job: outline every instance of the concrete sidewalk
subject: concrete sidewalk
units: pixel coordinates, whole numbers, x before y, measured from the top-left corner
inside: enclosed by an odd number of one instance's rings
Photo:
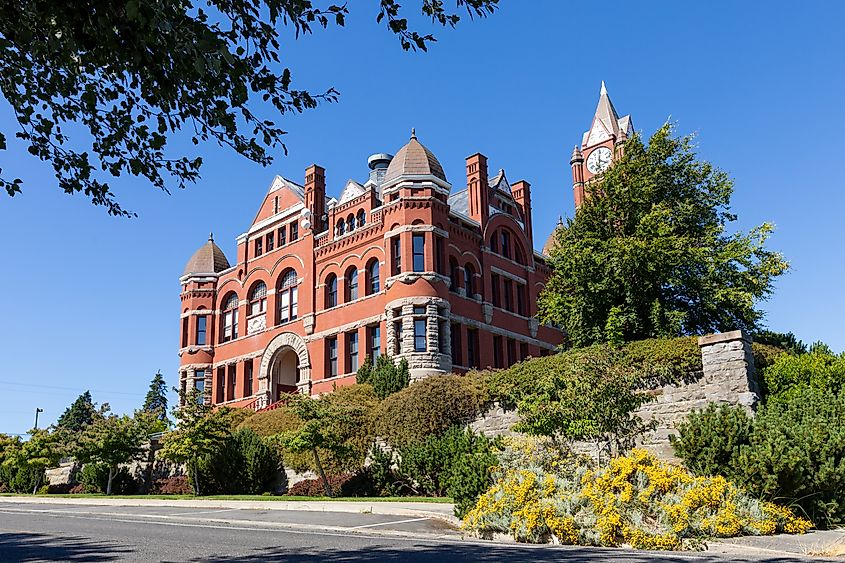
[[[0,497],[0,503],[65,504],[92,506],[180,507],[193,508],[225,508],[255,510],[271,510],[374,514],[383,515],[436,518],[460,526],[460,521],[454,514],[454,506],[450,503],[445,503],[357,501],[295,501],[273,500],[262,501],[244,500],[186,499],[114,498],[87,498],[32,496]]]
[[[784,554],[799,554],[812,557],[842,557],[845,561],[845,529],[813,531],[802,535],[746,536],[735,538],[728,538],[707,542],[711,550],[726,551],[737,553],[744,551],[769,552]]]

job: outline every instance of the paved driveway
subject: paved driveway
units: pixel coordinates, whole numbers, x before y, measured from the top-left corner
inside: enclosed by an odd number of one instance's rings
[[[438,519],[370,514],[223,508],[92,506],[68,504],[39,505],[5,502],[0,507],[0,561],[201,561],[224,562],[291,561],[295,562],[430,561],[441,563],[448,561],[603,561],[619,563],[694,561],[705,563],[720,561],[764,561],[783,563],[809,559],[762,553],[663,553],[553,546],[515,546],[464,539],[458,529]]]

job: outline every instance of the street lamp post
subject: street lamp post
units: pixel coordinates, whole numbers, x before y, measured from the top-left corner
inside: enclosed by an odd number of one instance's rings
[[[35,428],[37,431],[38,427],[38,419],[39,413],[45,412],[40,408],[36,408],[35,417]]]

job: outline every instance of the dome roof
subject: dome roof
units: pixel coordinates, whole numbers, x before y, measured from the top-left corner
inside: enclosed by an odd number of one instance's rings
[[[433,153],[417,140],[414,130],[412,129],[411,137],[408,143],[399,150],[390,162],[384,178],[385,183],[407,175],[432,175],[446,182],[446,177],[441,165]]]
[[[187,263],[183,272],[183,276],[196,273],[216,273],[227,269],[230,265],[223,251],[214,242],[213,237],[210,233],[209,240],[194,253]]]

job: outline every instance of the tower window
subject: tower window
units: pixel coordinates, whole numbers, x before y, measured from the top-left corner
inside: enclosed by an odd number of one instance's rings
[[[196,325],[196,345],[205,345],[207,338],[207,318],[205,315],[197,316]]]
[[[425,247],[424,234],[415,234],[412,236],[413,262],[413,272],[421,272],[425,271],[424,257]]]
[[[414,348],[415,352],[426,352],[426,318],[414,318]]]
[[[396,275],[402,272],[401,262],[401,249],[400,238],[397,236],[391,238],[391,246],[392,268],[391,275]]]
[[[395,337],[394,352],[397,355],[402,353],[403,326],[403,322],[400,320],[393,323]]]

